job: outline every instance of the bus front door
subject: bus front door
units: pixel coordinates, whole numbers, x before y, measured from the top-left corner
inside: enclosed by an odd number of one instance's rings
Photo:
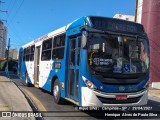
[[[80,57],[80,53],[81,39],[80,37],[79,37],[74,38],[70,39],[70,43],[69,58],[69,72],[68,76],[69,74],[68,89],[68,97],[76,101],[78,101],[78,96],[79,80],[79,70],[80,66],[79,68],[80,60],[79,61]]]
[[[38,88],[39,86],[39,70],[40,56],[40,48],[41,48],[39,45],[37,48],[36,46],[35,53],[35,68],[34,66],[35,69],[34,74],[35,72],[34,77],[34,86]]]

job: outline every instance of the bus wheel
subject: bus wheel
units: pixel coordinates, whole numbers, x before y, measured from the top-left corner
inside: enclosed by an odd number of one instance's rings
[[[60,84],[58,79],[56,79],[53,84],[53,90],[52,88],[53,96],[55,103],[59,104],[60,102],[61,104],[60,91]]]

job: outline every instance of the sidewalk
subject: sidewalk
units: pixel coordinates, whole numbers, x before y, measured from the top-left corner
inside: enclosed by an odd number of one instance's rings
[[[158,98],[160,101],[160,89],[156,89],[151,87],[149,87],[149,95],[148,93],[149,96]]]
[[[0,116],[2,116],[2,112],[9,111],[13,112],[17,111],[21,112],[30,111],[32,112],[32,109],[29,104],[25,97],[15,84],[9,79],[4,76],[1,76],[0,74],[0,112],[1,110]],[[25,118],[18,117],[14,117],[12,118],[8,117],[2,118],[4,117],[0,117],[0,120],[11,120],[9,119],[16,120],[25,120],[23,119],[30,120],[35,120],[35,118],[31,117],[30,118],[26,117],[27,118],[23,117]]]

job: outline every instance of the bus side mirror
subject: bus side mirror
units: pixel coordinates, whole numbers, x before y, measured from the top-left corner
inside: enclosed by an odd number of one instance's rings
[[[82,43],[81,47],[82,45],[82,49],[86,49],[87,45],[87,33],[85,32],[83,32],[82,36],[82,40],[81,45]]]

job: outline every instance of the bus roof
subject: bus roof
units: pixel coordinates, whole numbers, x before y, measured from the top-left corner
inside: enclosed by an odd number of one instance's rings
[[[33,45],[33,44],[44,40],[48,38],[50,38],[59,34],[63,33],[68,30],[72,28],[74,28],[78,26],[82,26],[87,25],[91,27],[92,28],[103,30],[105,31],[110,30],[116,31],[129,32],[127,31],[132,32],[138,34],[142,33],[143,32],[144,34],[143,26],[140,24],[134,22],[123,20],[118,19],[114,18],[110,18],[98,16],[86,16],[79,18],[74,21],[71,23],[65,26],[51,32],[32,41],[28,43],[21,47],[25,47]]]
[[[72,24],[74,26],[76,24],[73,24],[77,22],[75,21],[82,20],[82,18],[78,18],[80,19],[77,19],[71,23],[58,29],[51,32],[36,39],[22,46],[22,48],[24,48],[28,46],[30,46],[36,43],[44,40],[48,38],[50,38],[59,34],[63,33],[68,29],[71,27],[72,27]]]

